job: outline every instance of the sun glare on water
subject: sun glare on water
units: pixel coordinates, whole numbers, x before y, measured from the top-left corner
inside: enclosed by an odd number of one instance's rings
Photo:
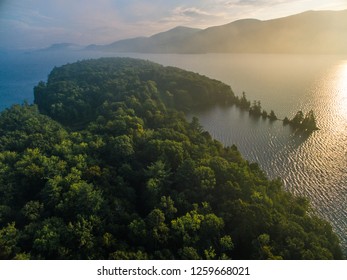
[[[334,72],[332,82],[333,80],[333,88],[336,94],[335,105],[337,116],[342,122],[344,129],[347,129],[347,74],[347,60],[343,60],[339,65],[338,64],[335,71]]]
[[[337,88],[339,95],[340,99],[339,97],[341,103],[339,105],[342,112],[341,112],[344,116],[345,119],[347,119],[347,60],[346,60],[339,66],[337,84]]]

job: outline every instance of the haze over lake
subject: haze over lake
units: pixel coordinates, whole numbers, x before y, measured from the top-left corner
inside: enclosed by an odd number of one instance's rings
[[[287,117],[292,118],[299,109],[305,113],[313,109],[316,115],[319,130],[309,135],[297,134],[288,127],[283,126],[282,122],[251,118],[248,113],[235,107],[216,107],[197,112],[192,112],[187,117],[197,116],[206,130],[214,137],[226,145],[236,145],[248,161],[258,162],[270,178],[281,177],[286,188],[292,192],[310,198],[315,210],[323,217],[330,221],[343,242],[345,253],[347,241],[347,172],[347,56],[317,55],[307,56],[301,55],[215,54],[178,55],[174,54],[122,54],[120,55],[148,59],[166,65],[170,65],[193,71],[219,80],[230,85],[238,96],[245,90],[248,100],[259,100],[266,111],[274,110],[279,118]],[[0,111],[14,103],[20,103],[25,99],[32,103],[33,98],[32,89],[40,80],[45,80],[53,67],[84,58],[105,56],[105,54],[88,52],[61,52],[37,53],[8,53],[0,58],[2,67],[0,75]],[[107,56],[117,56],[117,54],[107,54]]]

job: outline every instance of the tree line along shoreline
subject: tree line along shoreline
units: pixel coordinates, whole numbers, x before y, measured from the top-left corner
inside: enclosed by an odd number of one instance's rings
[[[248,111],[251,117],[261,118],[265,119],[269,119],[270,121],[274,121],[278,120],[283,122],[283,125],[288,125],[294,129],[299,132],[305,132],[310,133],[316,130],[319,130],[313,110],[311,110],[305,114],[300,109],[291,120],[287,116],[280,120],[272,109],[269,114],[265,109],[262,109],[261,102],[255,100],[251,103],[247,98],[245,92],[243,92],[241,97],[236,97],[234,103],[237,106],[241,109]]]

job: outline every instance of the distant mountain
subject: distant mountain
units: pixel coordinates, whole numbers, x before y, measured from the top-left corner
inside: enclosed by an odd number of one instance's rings
[[[57,51],[74,50],[80,50],[84,48],[85,47],[76,44],[68,43],[59,43],[55,44],[52,44],[52,45],[48,47],[43,49],[39,49],[38,51]]]
[[[264,21],[253,19],[245,19],[236,21],[225,25],[212,27],[203,30],[184,27],[177,27],[168,31],[157,34],[150,37],[140,37],[118,41],[108,45],[100,46],[89,46],[88,49],[105,51],[128,52],[157,53],[187,53],[224,52],[279,53],[347,53],[347,10],[341,11],[308,11],[303,13],[282,18]]]
[[[86,48],[88,50],[115,51],[124,52],[165,53],[177,52],[181,52],[182,46],[184,46],[186,40],[188,40],[198,33],[202,29],[198,29],[192,28],[179,26],[168,31],[159,33],[154,35],[150,37],[140,37],[128,39],[117,41],[108,45],[99,46],[97,45],[91,45]]]

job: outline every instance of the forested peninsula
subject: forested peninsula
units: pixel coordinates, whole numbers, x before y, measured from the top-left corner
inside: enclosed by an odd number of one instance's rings
[[[237,103],[240,99],[235,96],[230,87],[218,81],[173,67],[165,67],[148,61],[125,58],[105,58],[78,62],[53,69],[46,82],[41,82],[34,88],[35,104],[14,105],[0,114],[0,259],[339,259],[343,258],[338,239],[329,224],[315,215],[308,201],[284,191],[280,179],[269,180],[256,163],[250,163],[242,157],[235,146],[225,147],[204,131],[196,118],[187,121],[183,112],[195,107]]]

